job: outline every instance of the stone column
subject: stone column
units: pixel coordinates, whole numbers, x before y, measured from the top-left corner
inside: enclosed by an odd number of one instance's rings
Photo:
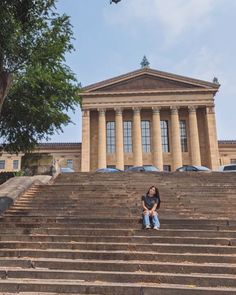
[[[141,126],[141,122],[140,109],[138,108],[133,108],[133,165],[136,166],[141,166],[143,165],[142,154],[142,143]]]
[[[81,171],[84,172],[89,172],[90,170],[90,111],[88,110],[82,110],[82,143],[81,162]]]
[[[152,126],[152,147],[153,161],[153,165],[157,167],[162,171],[163,169],[163,161],[162,142],[161,134],[160,115],[160,109],[157,107],[153,107]]]
[[[208,146],[209,168],[213,170],[218,170],[220,165],[219,160],[219,153],[217,137],[216,125],[215,114],[214,106],[209,106],[211,107],[206,107],[206,120],[207,136]]]
[[[106,168],[106,125],[105,110],[103,109],[98,109],[99,113],[98,126],[98,169],[101,168]]]
[[[123,137],[123,124],[122,109],[120,108],[116,108],[118,109],[115,109],[115,117],[116,135],[116,168],[123,170],[124,170],[124,156]]]
[[[171,107],[171,131],[172,145],[171,149],[172,153],[172,171],[173,171],[177,170],[175,169],[182,166],[182,153],[181,149],[180,132],[179,117],[178,112],[178,108],[176,107]]]
[[[196,107],[192,106],[190,107],[189,108],[189,122],[190,140],[191,158],[191,164],[200,166],[201,164],[200,148],[199,139],[198,127],[197,120]]]

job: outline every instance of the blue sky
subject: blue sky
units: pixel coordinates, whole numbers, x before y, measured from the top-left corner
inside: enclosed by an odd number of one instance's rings
[[[70,16],[75,38],[74,43],[75,51],[67,57],[67,63],[75,73],[79,82],[84,86],[138,69],[144,53],[150,62],[150,67],[159,70],[209,81],[216,75],[221,85],[220,89],[215,98],[218,139],[236,139],[236,75],[236,40],[235,36],[236,20],[236,0],[123,0],[119,3],[110,5],[110,0],[58,0],[57,5],[59,13],[65,13]],[[81,113],[78,109],[71,117],[75,124],[64,127],[64,133],[53,136],[50,141],[59,142],[81,142]]]

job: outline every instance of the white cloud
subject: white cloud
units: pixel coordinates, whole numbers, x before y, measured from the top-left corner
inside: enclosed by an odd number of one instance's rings
[[[184,33],[193,30],[200,30],[205,28],[210,22],[210,17],[214,7],[218,2],[214,0],[148,0],[122,0],[123,4],[119,7],[117,6],[111,10],[107,8],[104,11],[105,20],[111,25],[121,25],[129,29],[137,27],[137,28],[141,25],[148,25],[153,32],[158,29],[163,29],[165,36],[165,42],[171,43]]]
[[[235,139],[235,133],[232,127],[235,123],[232,121],[235,121],[234,115],[236,90],[235,85],[235,81],[234,68],[228,68],[225,64],[225,53],[219,54],[215,54],[213,48],[211,49],[203,45],[198,51],[194,50],[174,65],[172,69],[174,73],[184,73],[184,75],[195,78],[208,81],[212,81],[213,77],[215,76],[218,78],[221,85],[219,92],[215,97],[217,123],[218,139]]]
[[[174,70],[178,73],[185,73],[192,76],[193,77],[210,81],[212,80],[214,76],[218,77],[219,79],[221,75],[223,74],[219,72],[222,67],[223,62],[225,58],[218,53],[217,56],[209,47],[203,46],[199,48],[195,48],[195,50],[193,50],[186,56],[181,60],[174,65]]]
[[[160,20],[163,27],[166,31],[167,35],[167,43],[171,42],[185,33],[194,30],[194,31],[199,30],[205,29],[210,22],[210,16],[213,9],[213,0],[190,0],[186,1],[182,0],[173,1],[169,0],[165,2],[161,1],[156,1],[156,8],[157,16]]]

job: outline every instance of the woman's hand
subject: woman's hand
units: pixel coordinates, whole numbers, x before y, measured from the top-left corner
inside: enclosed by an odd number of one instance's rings
[[[152,209],[153,210],[149,210],[150,217],[151,216],[155,216],[153,215],[157,214],[156,210]]]

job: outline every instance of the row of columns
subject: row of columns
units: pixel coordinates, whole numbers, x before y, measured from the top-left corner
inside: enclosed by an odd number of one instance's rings
[[[163,166],[162,137],[161,136],[160,109],[156,107],[153,107],[152,120],[152,148],[153,164],[162,170]],[[182,156],[180,134],[180,129],[178,107],[171,107],[171,137],[172,147],[171,151],[172,155],[172,169],[174,170],[178,167],[182,166]],[[189,107],[189,123],[191,159],[193,165],[201,165],[201,161],[199,141],[196,107]],[[133,165],[136,166],[143,165],[142,148],[141,119],[139,108],[133,108]],[[124,170],[124,155],[123,132],[123,117],[121,108],[115,109],[116,153],[116,168]],[[107,166],[106,157],[106,124],[105,109],[99,109],[98,130],[98,168],[103,168]],[[90,171],[90,161],[89,157],[90,153],[90,140],[89,129],[90,115],[88,110],[83,112],[83,127],[82,150],[82,171]]]

